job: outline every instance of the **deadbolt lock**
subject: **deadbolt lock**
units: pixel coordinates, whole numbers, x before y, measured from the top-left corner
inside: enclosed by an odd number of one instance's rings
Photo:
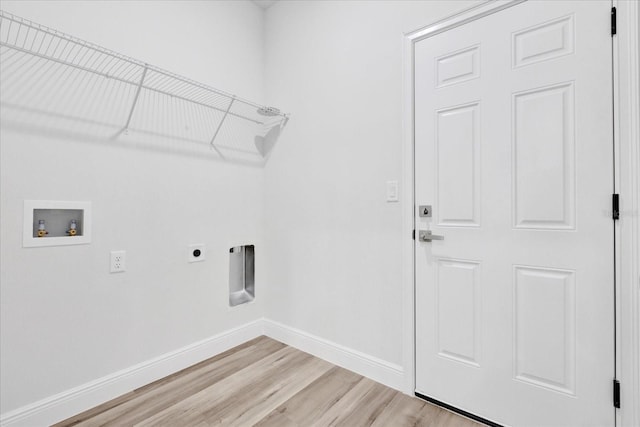
[[[432,206],[430,205],[420,205],[419,208],[419,216],[422,217],[432,217]]]

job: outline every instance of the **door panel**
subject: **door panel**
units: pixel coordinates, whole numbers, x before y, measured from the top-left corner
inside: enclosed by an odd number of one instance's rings
[[[576,328],[575,323],[575,271],[520,266],[514,266],[515,301],[514,301],[515,313],[514,337],[515,343],[515,368],[514,377],[519,380],[575,396],[575,372],[576,368],[575,347]]]
[[[479,263],[462,260],[444,259],[438,259],[436,267],[437,317],[437,331],[438,355],[473,366],[479,366],[480,352],[480,336],[477,326],[480,320],[480,296],[478,278],[480,267]]]
[[[480,198],[479,189],[476,185],[480,178],[479,137],[479,103],[473,103],[437,111],[436,121],[437,133],[435,142],[437,177],[436,200],[438,207],[438,225],[445,226],[479,226],[479,206]]]
[[[575,108],[573,82],[569,82],[519,93],[513,96],[513,175],[515,228],[548,229],[575,229],[575,141],[574,122]]]
[[[610,388],[613,377],[613,229],[609,209],[613,183],[610,10],[609,1],[528,1],[415,43],[415,200],[418,205],[432,205],[432,217],[416,217],[416,227],[444,236],[444,240],[416,241],[416,391],[476,415],[507,425],[564,425],[599,426],[615,424]]]

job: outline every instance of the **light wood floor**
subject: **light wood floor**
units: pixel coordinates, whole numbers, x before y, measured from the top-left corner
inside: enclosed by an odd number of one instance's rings
[[[259,426],[263,427],[360,426],[393,427],[414,426],[465,427],[481,425],[423,401],[403,394],[373,381],[266,337],[260,337],[249,342],[64,421],[55,426],[198,426]]]

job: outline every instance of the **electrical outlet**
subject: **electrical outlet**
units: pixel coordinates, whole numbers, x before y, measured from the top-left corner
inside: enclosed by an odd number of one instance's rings
[[[206,246],[202,243],[200,244],[192,244],[188,246],[188,252],[187,261],[190,263],[196,262],[200,262],[205,260],[205,252]]]
[[[118,251],[111,251],[110,264],[110,273],[124,272],[126,269],[126,251],[122,250]]]

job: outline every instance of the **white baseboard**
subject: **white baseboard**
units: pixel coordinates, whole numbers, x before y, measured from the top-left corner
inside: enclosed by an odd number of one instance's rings
[[[279,341],[395,389],[402,391],[406,381],[402,367],[277,322],[266,319],[259,319],[254,321],[166,354],[77,387],[0,415],[0,426],[7,427],[51,425],[106,402],[112,399],[235,347],[261,335],[265,335]]]
[[[390,363],[372,356],[338,344],[302,331],[268,319],[264,319],[264,334],[269,337],[325,360],[395,389],[404,392],[406,387],[406,381],[402,366]]]
[[[0,416],[0,425],[9,427],[26,426],[30,427],[49,425],[63,420],[145,385],[202,361],[259,336],[263,335],[263,320],[259,319],[242,326],[232,329],[166,354],[77,387],[6,413]]]

